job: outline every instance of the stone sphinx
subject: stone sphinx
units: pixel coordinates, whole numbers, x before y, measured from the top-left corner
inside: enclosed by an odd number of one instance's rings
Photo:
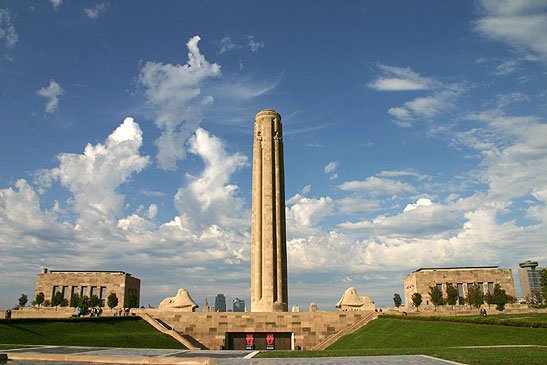
[[[342,311],[359,311],[370,310],[372,311],[376,309],[374,302],[367,296],[359,296],[355,288],[351,287],[346,290],[341,298],[335,306]]]
[[[188,291],[183,288],[180,288],[177,293],[176,296],[172,297],[164,298],[159,305],[159,309],[165,310],[168,309],[180,309],[184,311],[190,312],[194,312],[198,306],[192,299]]]

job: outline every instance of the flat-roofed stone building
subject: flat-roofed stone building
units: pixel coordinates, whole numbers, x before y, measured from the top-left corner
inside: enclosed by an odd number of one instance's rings
[[[464,304],[464,298],[467,298],[468,290],[472,285],[477,284],[483,293],[493,292],[495,284],[499,284],[506,292],[510,296],[516,297],[513,277],[511,269],[504,269],[497,266],[486,266],[482,267],[461,267],[439,268],[421,268],[414,271],[404,278],[405,307],[409,308],[413,307],[412,298],[413,293],[421,293],[423,302],[420,307],[426,309],[434,307],[431,301],[428,293],[431,286],[438,286],[446,299],[446,290],[449,285],[455,286],[458,290],[459,302],[459,306]]]
[[[118,307],[139,306],[140,298],[140,279],[131,276],[131,274],[121,271],[89,271],[69,270],[65,271],[57,270],[49,270],[45,268],[37,276],[34,297],[40,292],[44,293],[45,299],[51,301],[56,292],[61,292],[64,298],[68,300],[74,295],[90,297],[95,294],[101,301],[101,306],[106,306],[107,298],[110,293],[115,293],[118,299]]]

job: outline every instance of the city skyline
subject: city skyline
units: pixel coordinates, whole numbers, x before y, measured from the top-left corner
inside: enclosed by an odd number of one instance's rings
[[[246,1],[224,2],[19,1],[0,0],[0,285],[0,308],[13,308],[22,292],[31,295],[37,273],[45,267],[55,270],[121,270],[141,279],[141,305],[156,305],[183,286],[195,298],[212,298],[220,292],[250,302],[252,120],[257,112],[271,107],[282,115],[284,136],[289,306],[316,303],[320,309],[331,309],[349,286],[383,306],[392,305],[393,293],[403,294],[403,276],[421,267],[482,266],[495,265],[511,269],[520,294],[516,268],[525,260],[547,263],[547,82],[547,3],[529,0],[517,1],[418,2]]]

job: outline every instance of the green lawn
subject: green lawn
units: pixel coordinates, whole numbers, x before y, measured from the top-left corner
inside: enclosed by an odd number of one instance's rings
[[[97,318],[54,320],[22,319],[0,320],[0,344],[19,345],[56,345],[79,346],[117,347],[154,348],[167,348],[180,349],[185,347],[170,337],[159,332],[143,320],[137,317],[121,318]]]
[[[481,317],[476,315],[472,316],[421,316],[417,316],[383,315],[382,318],[387,319],[395,319],[407,321],[426,321],[447,322],[468,323],[483,324],[500,325],[518,327],[540,327],[547,328],[547,314],[539,313],[532,313],[530,314],[514,314],[508,315],[504,314],[500,315],[490,315],[486,317]]]
[[[547,345],[547,328],[530,328],[488,325],[481,325],[461,323],[413,321],[381,318],[370,323],[359,330],[342,338],[328,348],[329,350],[340,349],[353,349],[406,348],[470,346],[505,345]]]
[[[396,349],[371,349],[367,350],[363,349],[312,351],[280,351],[262,352],[256,357],[265,358],[308,357],[331,357],[354,356],[407,355],[426,355],[467,364],[478,365],[515,365],[519,364],[536,365],[545,365],[547,361],[547,349],[527,348],[473,349],[435,348],[398,348]]]
[[[386,318],[379,318],[353,333],[345,336],[324,351],[287,351],[261,352],[258,357],[314,357],[361,356],[419,354],[432,356],[468,364],[547,364],[547,348],[483,348],[479,349],[453,348],[460,346],[524,345],[547,346],[547,328],[532,328],[479,324],[457,323],[434,321],[406,320]]]

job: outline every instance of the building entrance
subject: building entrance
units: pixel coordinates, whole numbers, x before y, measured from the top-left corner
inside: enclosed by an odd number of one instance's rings
[[[228,332],[226,335],[226,341],[225,348],[231,350],[291,350],[293,347],[293,334],[290,332],[252,332],[248,333],[242,332]]]

